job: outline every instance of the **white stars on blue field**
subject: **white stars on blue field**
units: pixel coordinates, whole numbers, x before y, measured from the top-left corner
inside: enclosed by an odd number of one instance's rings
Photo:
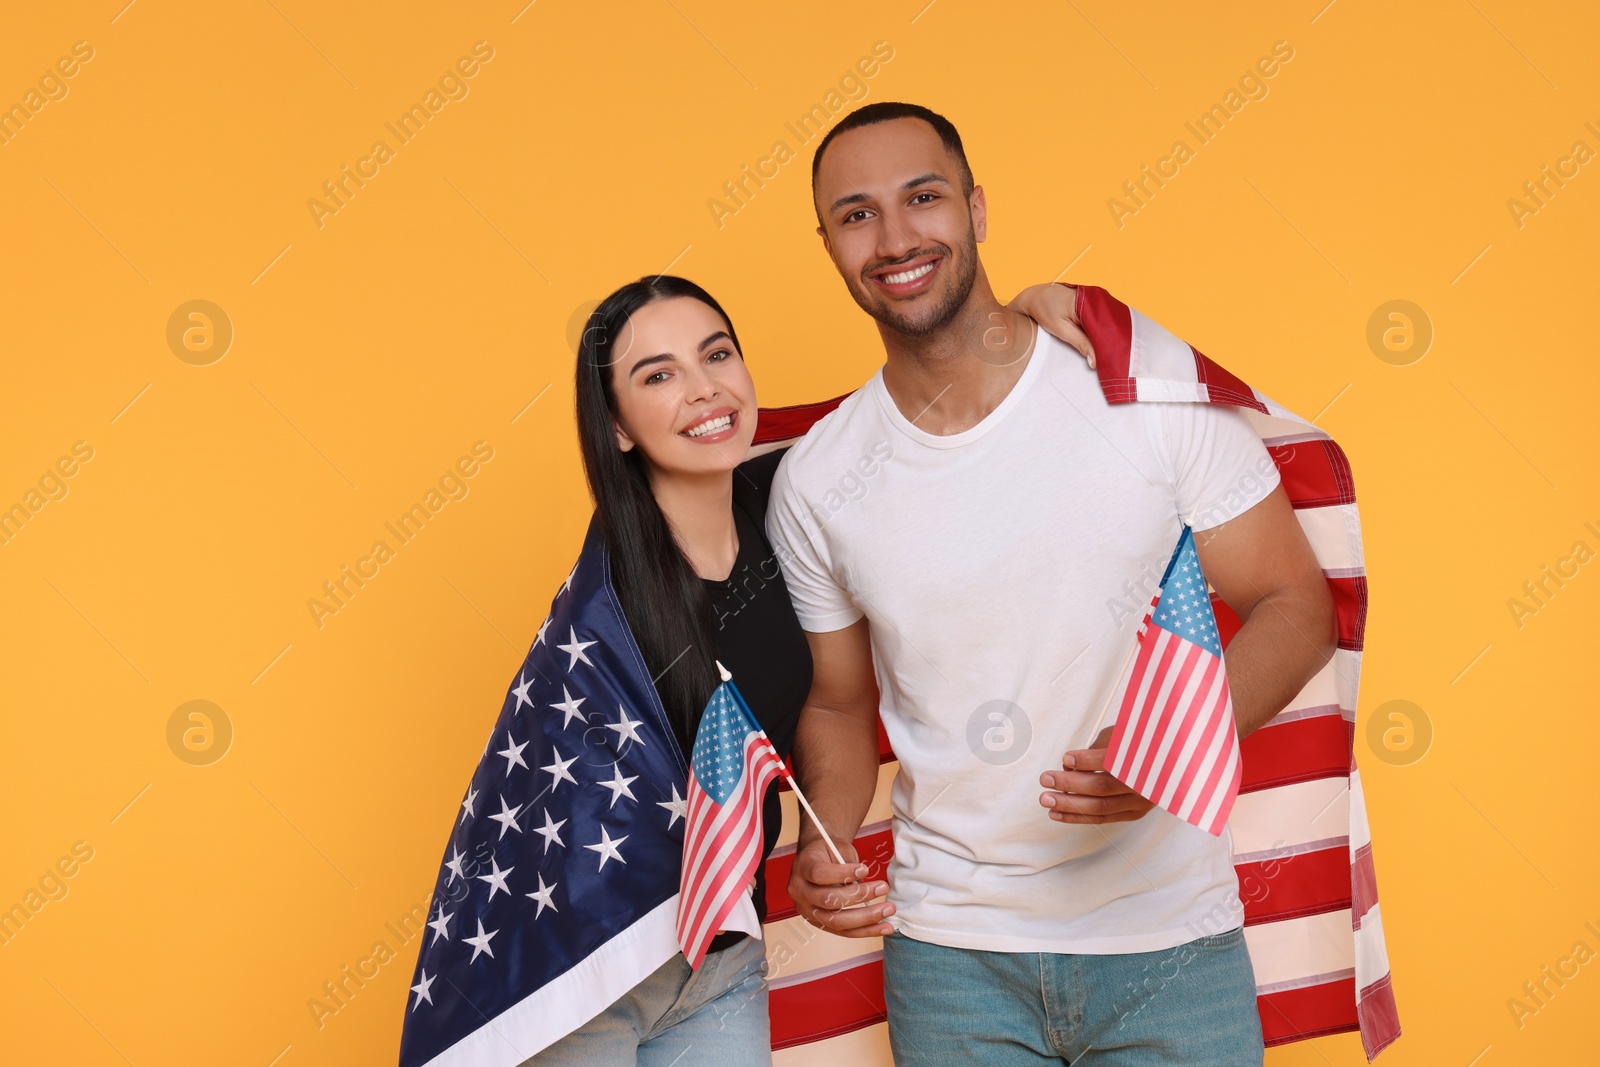
[[[1187,536],[1180,545],[1152,618],[1154,624],[1202,647],[1216,656],[1221,657],[1220,638],[1207,589],[1192,538]]]
[[[744,748],[747,737],[756,727],[735,703],[724,684],[714,692],[698,729],[692,756],[692,764],[696,780],[709,796],[720,805],[726,804],[744,772]]]

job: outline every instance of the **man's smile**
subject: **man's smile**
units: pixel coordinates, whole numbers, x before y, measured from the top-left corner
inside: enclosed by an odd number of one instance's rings
[[[878,269],[867,276],[873,284],[888,295],[895,297],[911,296],[930,287],[943,262],[943,256],[936,253],[917,257],[908,262]]]

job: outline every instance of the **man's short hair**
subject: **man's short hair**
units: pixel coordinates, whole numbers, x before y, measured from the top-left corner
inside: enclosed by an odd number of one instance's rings
[[[974,188],[974,179],[965,154],[961,137],[955,126],[943,116],[923,106],[909,103],[885,101],[868,104],[850,113],[828,132],[818,146],[813,158],[812,175],[813,198],[815,203],[817,178],[823,155],[834,138],[840,134],[849,130],[903,118],[915,118],[928,123],[937,133],[945,147],[960,163],[960,176],[963,194],[969,197]],[[819,224],[823,221],[817,206]]]

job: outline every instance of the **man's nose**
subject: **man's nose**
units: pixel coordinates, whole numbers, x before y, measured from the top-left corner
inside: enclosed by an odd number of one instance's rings
[[[920,247],[919,240],[914,227],[904,217],[898,217],[890,210],[881,214],[878,232],[877,253],[881,260],[892,261],[906,257]]]

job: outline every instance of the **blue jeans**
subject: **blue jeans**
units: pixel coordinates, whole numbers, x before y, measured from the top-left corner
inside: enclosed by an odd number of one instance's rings
[[[749,937],[706,956],[699,971],[692,971],[680,952],[594,1018],[525,1062],[524,1067],[688,1067],[693,1064],[725,1064],[731,1067],[771,1064],[770,1029],[767,1003],[765,942]]]
[[[957,1064],[981,1064],[987,1067],[1029,1067],[1065,1063],[1080,1067],[1146,1067],[1153,1064],[1192,1067],[1245,1067],[1262,1064],[1264,1054],[1253,972],[1241,928],[1154,952],[1105,955],[995,952],[951,948],[918,941],[896,931],[884,939],[884,973],[891,1046],[897,1067],[945,1067]]]

